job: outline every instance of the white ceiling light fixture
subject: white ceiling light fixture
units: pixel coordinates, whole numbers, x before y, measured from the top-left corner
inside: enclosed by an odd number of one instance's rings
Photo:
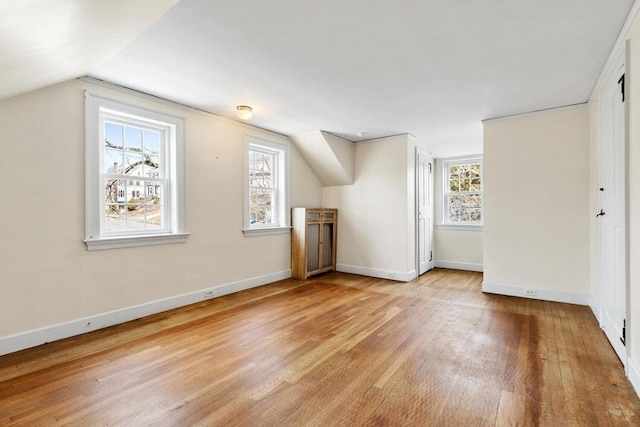
[[[239,118],[243,120],[247,120],[251,118],[253,115],[253,111],[252,107],[244,105],[240,105],[236,107],[236,113]]]

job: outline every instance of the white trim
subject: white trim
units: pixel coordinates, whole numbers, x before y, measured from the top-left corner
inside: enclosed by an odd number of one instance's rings
[[[483,231],[483,225],[471,224],[464,225],[442,224],[436,224],[435,227],[440,230],[458,230],[475,232],[479,232]]]
[[[512,114],[508,115],[488,118],[481,120],[482,123],[513,119],[514,118],[524,118],[546,112],[554,112],[558,110],[577,108],[587,106],[588,102],[579,103],[564,105],[553,107],[546,108],[519,113]]]
[[[630,381],[638,397],[640,397],[640,370],[631,358],[627,358],[627,374]]]
[[[115,83],[89,76],[78,77],[77,80],[85,83],[109,89],[128,95],[169,106],[173,108],[177,108],[206,117],[214,120],[218,120],[228,124],[240,127],[246,130],[250,129],[253,131],[264,132],[270,137],[275,137],[288,139],[287,135],[254,125],[250,125],[243,121],[222,116],[203,109],[175,101],[170,99],[164,98],[124,86]]]
[[[336,271],[341,272],[385,279],[408,282],[416,278],[417,274],[416,270],[412,270],[408,272],[403,272],[388,270],[365,267],[341,264],[336,264]]]
[[[244,197],[243,220],[243,231],[245,236],[284,233],[289,229],[291,224],[290,215],[290,165],[291,149],[290,145],[245,133],[244,138],[245,151],[244,154]],[[276,170],[277,191],[276,204],[277,224],[257,225],[252,227],[250,223],[249,196],[249,181],[248,177],[249,165],[249,152],[252,146],[261,149],[278,154],[277,159],[277,165],[273,165]]]
[[[483,272],[483,264],[467,263],[451,261],[441,261],[435,260],[435,267],[440,268],[452,269],[470,271]]]
[[[221,296],[264,285],[291,277],[291,269],[224,284],[216,285],[200,290],[138,305],[95,315],[26,332],[8,336],[0,337],[0,355],[6,354],[58,340],[100,329],[195,303],[213,298],[209,295],[205,296],[205,291],[213,291],[213,297]]]
[[[621,49],[626,40],[626,36],[636,16],[640,11],[640,0],[635,0],[613,46],[600,72],[598,79],[593,87],[589,99],[590,103],[594,96],[599,91],[600,87],[613,64],[617,59],[617,53],[619,49]]]
[[[434,229],[435,217],[435,197],[434,193],[435,189],[435,161],[432,155],[423,150],[418,147],[415,147],[414,155],[415,165],[414,183],[415,193],[415,265],[418,276],[435,267],[433,256],[435,237]],[[426,218],[427,222],[428,234],[429,238],[428,247],[431,256],[429,261],[426,261],[426,267],[423,272],[420,260],[421,254],[421,232],[420,227],[421,207],[420,202],[422,185],[425,183],[420,181],[420,163],[423,158],[428,160],[429,169],[427,181],[430,185],[428,189],[428,200],[426,206],[430,207],[428,214],[432,216]]]
[[[150,235],[124,237],[113,237],[89,240],[84,240],[88,251],[101,250],[129,247],[146,246],[167,244],[178,243],[182,243],[186,242],[190,234],[188,233],[178,233],[174,234]]]
[[[449,229],[475,231],[482,231],[484,219],[484,175],[483,154],[469,155],[434,159],[435,167],[434,181],[435,185],[434,204],[435,213],[434,222],[435,227],[439,229]],[[480,192],[482,199],[481,209],[482,214],[480,223],[452,223],[445,219],[447,193],[448,177],[445,176],[449,166],[468,163],[476,163],[480,163],[481,188]]]
[[[89,250],[184,242],[188,236],[186,229],[185,143],[185,118],[159,111],[149,109],[99,95],[85,90],[85,242]],[[152,232],[142,230],[119,233],[108,233],[104,231],[103,165],[102,154],[104,144],[100,142],[102,135],[102,119],[115,114],[123,121],[152,127],[166,133],[167,140],[160,146],[164,154],[160,157],[165,164],[164,179],[167,183],[163,190],[166,223],[163,230]]]
[[[597,321],[600,326],[602,325],[601,320],[601,312],[600,308],[596,303],[594,298],[592,294],[589,294],[589,302],[588,304]]]
[[[567,303],[587,306],[589,303],[589,295],[586,293],[578,293],[529,287],[525,288],[516,286],[502,285],[490,283],[483,281],[482,286],[482,291],[488,293],[534,299],[548,301]],[[531,296],[525,295],[525,291],[535,291],[536,296]]]
[[[289,233],[292,227],[290,226],[285,226],[283,227],[267,227],[263,228],[243,229],[243,232],[246,237],[254,236],[267,235],[280,234],[284,234]]]

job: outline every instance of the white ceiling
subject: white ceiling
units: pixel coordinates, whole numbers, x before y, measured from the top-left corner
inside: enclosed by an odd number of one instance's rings
[[[0,6],[1,27],[0,50],[1,94],[2,98],[70,78],[88,75],[232,118],[237,104],[246,104],[255,108],[251,124],[289,135],[320,129],[354,141],[408,132],[428,144],[436,157],[482,152],[482,119],[586,102],[617,36],[633,4],[633,0],[566,0],[326,1],[227,1],[183,0],[172,7],[174,1],[0,1]]]

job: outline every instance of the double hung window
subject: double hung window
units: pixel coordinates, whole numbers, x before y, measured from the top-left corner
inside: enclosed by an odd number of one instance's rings
[[[247,136],[245,140],[246,150],[245,207],[244,222],[244,228],[245,234],[260,234],[276,232],[283,232],[289,230],[289,202],[288,177],[289,167],[289,146],[282,144]]]
[[[482,214],[483,185],[482,168],[482,157],[469,157],[467,158],[444,159],[441,166],[442,176],[442,187],[441,224],[454,226],[458,225],[481,226],[483,221]]]
[[[115,247],[177,242],[185,239],[183,160],[184,140],[184,119],[135,107],[86,93],[87,164],[86,169],[86,243],[89,249],[106,249]]]

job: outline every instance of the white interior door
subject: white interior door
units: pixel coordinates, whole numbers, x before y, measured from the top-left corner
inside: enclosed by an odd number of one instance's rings
[[[596,214],[600,222],[600,267],[601,277],[600,284],[602,305],[601,310],[601,325],[622,363],[626,366],[625,329],[626,307],[626,165],[625,104],[623,98],[624,66],[624,58],[622,54],[614,72],[609,77],[601,93],[600,106],[600,139],[600,212]]]
[[[417,243],[418,275],[422,274],[434,267],[433,252],[433,218],[434,214],[433,197],[433,157],[417,149],[416,154],[416,191]]]

